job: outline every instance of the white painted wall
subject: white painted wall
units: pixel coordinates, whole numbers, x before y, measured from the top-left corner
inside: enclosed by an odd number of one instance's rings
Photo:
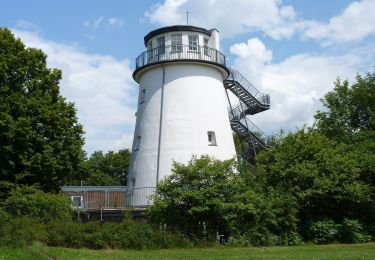
[[[159,180],[170,174],[173,160],[184,163],[191,159],[192,155],[200,155],[207,154],[220,159],[229,159],[235,157],[235,149],[227,111],[226,96],[223,84],[223,74],[217,67],[196,62],[186,63],[171,63],[165,64],[164,98],[162,111],[163,115],[161,132],[160,161]],[[141,71],[140,84],[140,92],[145,89],[145,102],[138,107],[136,127],[134,137],[141,136],[140,150],[133,152],[132,162],[128,179],[130,184],[134,177],[136,187],[156,186],[156,182],[161,104],[161,95],[163,84],[163,69],[161,64]],[[217,146],[209,146],[207,131],[215,131]]]

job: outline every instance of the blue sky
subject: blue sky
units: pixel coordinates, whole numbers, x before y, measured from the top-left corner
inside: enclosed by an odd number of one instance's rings
[[[189,24],[208,28],[217,28],[221,35],[221,49],[227,56],[228,66],[238,69],[261,91],[271,94],[272,109],[249,118],[268,134],[277,133],[280,129],[293,130],[305,123],[311,124],[316,110],[321,109],[320,98],[333,88],[333,83],[337,77],[353,81],[357,72],[362,74],[373,70],[375,63],[375,0],[352,1],[348,0],[192,0],[99,1],[89,0],[73,1],[13,0],[1,4],[0,26],[9,28],[29,46],[39,48],[48,53],[48,66],[63,69],[63,79],[61,83],[61,92],[70,101],[75,102],[79,118],[84,127],[86,142],[85,149],[89,154],[95,150],[115,150],[131,146],[135,121],[137,86],[131,77],[135,58],[144,50],[143,37],[151,30],[164,26],[186,23],[186,11],[189,11]]]

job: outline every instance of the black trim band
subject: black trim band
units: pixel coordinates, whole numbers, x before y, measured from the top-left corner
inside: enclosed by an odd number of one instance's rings
[[[175,59],[173,60],[165,60],[147,64],[138,68],[133,72],[132,76],[135,81],[139,83],[139,78],[137,81],[136,74],[137,74],[142,70],[146,68],[155,66],[167,63],[176,63],[180,62],[189,63],[199,63],[208,64],[219,67],[228,74],[223,78],[227,78],[230,73],[230,72],[229,68],[222,64],[214,62],[204,60],[184,59]]]

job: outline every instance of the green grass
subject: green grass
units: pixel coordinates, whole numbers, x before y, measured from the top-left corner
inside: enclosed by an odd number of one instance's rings
[[[179,260],[190,259],[279,259],[375,259],[375,243],[366,243],[368,244],[347,245],[339,244],[322,246],[312,245],[308,245],[288,247],[239,248],[234,248],[222,247],[201,249],[197,248],[191,249],[146,250],[139,251],[131,250],[102,250],[72,249],[49,247],[37,244],[32,247],[18,249],[0,248],[0,259],[96,259],[177,259]]]

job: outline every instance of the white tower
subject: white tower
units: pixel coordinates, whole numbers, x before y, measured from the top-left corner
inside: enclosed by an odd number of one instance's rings
[[[144,41],[147,50],[136,58],[136,68],[132,76],[139,84],[139,97],[136,124],[132,152],[132,158],[128,180],[128,187],[134,188],[149,187],[155,187],[158,181],[170,174],[173,160],[178,162],[185,163],[191,159],[193,155],[202,155],[207,154],[218,159],[230,159],[236,155],[227,109],[227,99],[223,83],[229,74],[229,70],[226,66],[225,57],[219,50],[219,34],[216,29],[208,30],[193,26],[169,26],[152,31],[145,36]]]

